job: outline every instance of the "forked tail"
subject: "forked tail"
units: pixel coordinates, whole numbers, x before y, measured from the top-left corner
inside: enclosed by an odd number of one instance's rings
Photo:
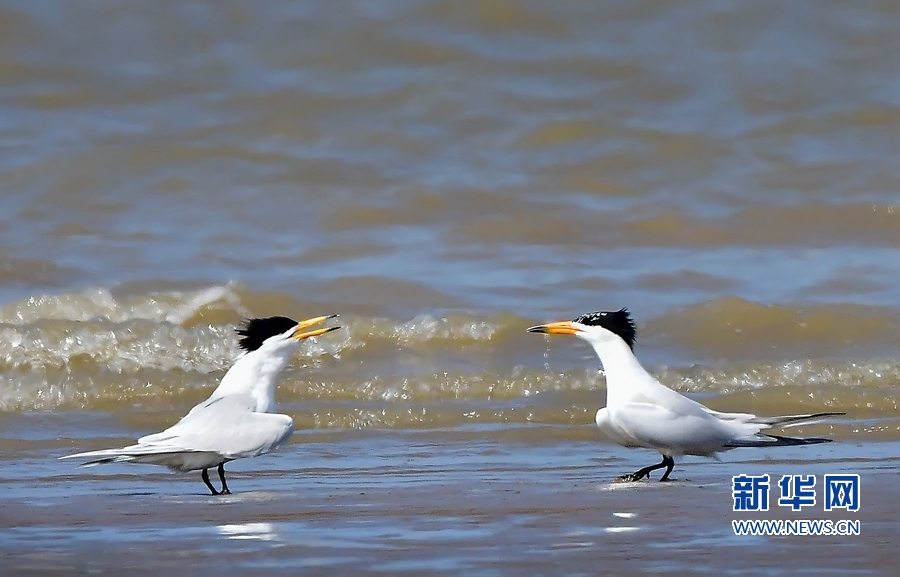
[[[704,407],[709,413],[726,422],[733,422],[764,425],[768,427],[789,427],[804,424],[812,424],[824,418],[844,415],[847,413],[841,412],[823,412],[811,414],[805,414],[778,416],[772,417],[759,416],[748,413],[731,413],[714,411]]]
[[[841,412],[822,412],[813,414],[781,416],[779,417],[757,418],[756,422],[763,423],[772,426],[788,427],[803,424],[810,424],[824,418],[844,415],[847,413]]]

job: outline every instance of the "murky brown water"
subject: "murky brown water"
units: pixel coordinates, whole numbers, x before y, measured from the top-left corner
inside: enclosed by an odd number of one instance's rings
[[[597,574],[596,558],[653,571],[688,571],[693,556],[669,566],[644,532],[593,539],[615,507],[576,510],[599,481],[648,457],[604,444],[591,423],[605,396],[594,353],[580,343],[527,336],[525,326],[628,305],[639,323],[638,355],[661,381],[718,409],[768,413],[839,410],[848,417],[795,431],[832,436],[842,444],[763,456],[747,451],[729,454],[724,465],[689,459],[685,464],[727,518],[727,481],[743,459],[776,459],[862,471],[867,487],[897,465],[889,457],[900,437],[900,177],[896,160],[900,147],[900,8],[889,2],[432,2],[228,3],[191,0],[177,3],[0,2],[0,459],[7,506],[0,513],[0,558],[20,572],[107,570],[133,555],[136,571],[151,574],[157,549],[200,566],[230,551],[227,563],[251,568],[338,570],[299,544],[357,539],[365,548],[343,572],[400,572]],[[248,315],[286,314],[297,318],[339,312],[346,329],[305,345],[277,394],[301,434],[283,454],[241,464],[253,498],[212,509],[192,479],[142,467],[80,470],[54,458],[71,451],[123,443],[169,424],[207,394],[238,354],[232,327]],[[877,549],[898,527],[884,518],[873,537],[827,550],[820,541],[781,542],[774,548],[800,568],[845,568],[874,574],[889,566]],[[701,498],[681,492],[683,521],[653,517],[656,531],[711,532],[692,546],[714,552],[709,570],[732,572],[726,526],[704,526]],[[400,513],[434,488],[430,462],[454,456],[472,460],[440,482],[457,492],[439,512]],[[521,500],[548,504],[522,524],[500,505],[500,484],[525,483]],[[307,464],[306,435],[318,435],[314,451],[336,471],[319,488]],[[641,519],[666,509],[669,491],[644,492],[630,509]],[[240,542],[266,546],[234,549],[228,510],[260,530]],[[540,548],[538,534],[549,531],[565,543],[584,533],[585,550]],[[99,509],[94,517],[56,522],[37,510]],[[169,516],[131,526],[133,509],[161,503]],[[744,550],[747,565],[778,573],[760,547]],[[116,556],[93,567],[83,564],[117,535]],[[343,484],[383,485],[377,498],[341,493]],[[350,521],[364,507],[376,531],[364,539]],[[427,547],[395,545],[395,535],[423,533]],[[484,480],[483,493],[469,503],[469,478]],[[402,465],[420,472],[410,496]],[[496,474],[495,455],[521,460]],[[322,515],[289,508],[295,496]],[[93,527],[98,538],[75,538],[79,526]],[[494,533],[460,533],[482,522]],[[186,521],[213,509],[205,525]],[[371,461],[344,462],[356,450]],[[379,470],[382,452],[397,462]]]

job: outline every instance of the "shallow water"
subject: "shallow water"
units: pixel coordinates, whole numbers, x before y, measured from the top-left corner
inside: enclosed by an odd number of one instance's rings
[[[832,437],[841,443],[770,456],[871,467],[871,482],[896,466],[887,456],[900,440],[900,228],[898,7],[886,2],[477,2],[425,1],[232,4],[203,1],[125,5],[99,1],[0,2],[0,462],[8,506],[0,514],[3,559],[23,572],[82,571],[114,535],[144,574],[159,551],[196,563],[335,572],[334,556],[303,549],[304,544],[358,542],[382,554],[356,553],[345,571],[519,574],[520,562],[537,572],[596,573],[595,559],[611,558],[652,571],[684,572],[699,557],[655,547],[642,532],[593,538],[614,509],[580,511],[574,484],[611,476],[612,465],[639,466],[646,456],[604,445],[591,423],[606,394],[593,352],[580,342],[525,334],[529,325],[627,305],[638,322],[637,355],[659,380],[718,409],[776,413],[843,410],[847,416],[791,432]],[[54,460],[60,454],[121,444],[170,424],[210,392],[239,352],[233,328],[247,316],[279,314],[300,318],[340,312],[343,329],[306,343],[283,379],[277,397],[299,431],[294,444],[278,455],[234,465],[259,501],[234,501],[242,518],[189,522],[211,502],[197,496],[197,482],[152,469],[115,467],[84,470]],[[520,499],[548,505],[521,520],[494,507],[505,494],[495,481],[471,504],[461,496],[424,521],[400,514],[434,489],[427,478],[458,461],[468,464],[445,482],[462,496],[469,477],[534,484]],[[768,552],[739,545],[745,562],[774,574],[785,555],[825,568],[879,572],[879,537],[830,549],[794,540]],[[700,500],[684,525],[702,536],[683,545],[718,551],[709,571],[730,571],[731,541],[702,524]],[[74,513],[99,506],[87,537],[35,513],[43,500]],[[392,530],[451,543],[461,535],[460,553],[395,544]],[[305,447],[311,440],[321,459],[337,469],[319,488],[310,484]],[[163,501],[169,516],[132,530],[130,512]],[[724,483],[734,470],[726,465],[695,462],[702,485]],[[592,545],[551,548],[521,526],[551,533],[563,543],[582,530]],[[353,515],[366,506],[385,511],[362,538]],[[394,492],[373,500],[340,490],[358,482]],[[640,519],[666,504],[661,491],[632,507]],[[324,506],[321,518],[287,507],[296,493],[307,507]],[[404,466],[419,472],[417,490],[406,499]],[[680,525],[664,515],[654,525],[669,537]],[[328,495],[347,505],[347,518],[328,508]],[[395,464],[378,469],[379,454],[393,455]],[[35,544],[58,539],[68,544],[57,550]],[[494,459],[516,461],[497,474]],[[121,566],[124,553],[98,566]]]
[[[883,548],[896,537],[893,479],[897,465],[897,443],[838,444],[765,451],[733,451],[717,462],[689,458],[677,464],[673,483],[612,484],[613,475],[641,467],[651,455],[598,442],[598,432],[571,435],[556,428],[533,427],[522,437],[505,427],[470,430],[306,432],[277,454],[229,465],[232,496],[207,496],[197,474],[173,474],[148,466],[113,465],[106,468],[75,469],[52,458],[61,454],[54,434],[65,434],[68,416],[44,415],[32,422],[54,446],[34,447],[20,453],[16,468],[0,473],[0,502],[9,526],[0,539],[0,555],[11,574],[107,574],[128,566],[129,573],[153,575],[195,567],[251,575],[263,570],[279,574],[444,574],[509,575],[526,573],[588,575],[638,569],[649,573],[794,574],[798,571],[889,576],[893,570],[892,552]],[[737,474],[822,474],[851,470],[862,474],[863,505],[859,513],[784,512],[773,505],[769,514],[732,513],[730,477]],[[862,534],[854,537],[735,537],[730,520],[737,518],[835,518],[859,520]]]

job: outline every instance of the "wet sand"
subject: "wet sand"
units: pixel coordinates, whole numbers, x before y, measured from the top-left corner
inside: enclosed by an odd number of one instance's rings
[[[898,533],[896,475],[900,442],[843,443],[765,451],[737,450],[724,455],[721,462],[690,457],[677,464],[672,483],[613,484],[613,478],[656,460],[652,452],[621,449],[578,427],[574,436],[557,427],[465,430],[306,432],[277,454],[229,464],[232,496],[209,497],[197,474],[179,474],[148,466],[111,465],[84,469],[56,459],[72,441],[52,441],[63,420],[57,415],[41,415],[33,423],[40,432],[31,443],[6,448],[0,478],[0,555],[4,575],[77,575],[98,574],[165,575],[209,572],[233,575],[282,574],[327,575],[353,574],[582,575],[639,573],[753,575],[792,575],[798,572],[893,575]],[[755,515],[732,512],[731,476],[738,474],[823,474],[836,472],[862,474],[861,511],[823,513],[819,486],[818,505],[795,514],[775,506],[754,518],[805,518],[860,519],[860,537],[735,537],[730,521]]]

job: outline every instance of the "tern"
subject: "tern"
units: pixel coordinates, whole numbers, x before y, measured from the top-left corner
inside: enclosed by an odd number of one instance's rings
[[[601,311],[585,314],[572,321],[562,321],[527,328],[528,332],[550,334],[572,335],[589,343],[600,359],[606,377],[607,404],[596,413],[596,424],[611,440],[625,447],[655,449],[662,455],[662,462],[642,468],[633,473],[619,477],[617,481],[637,481],[650,476],[650,472],[666,467],[660,481],[667,481],[675,464],[674,457],[686,455],[714,457],[716,453],[739,447],[765,447],[807,445],[831,442],[826,438],[796,438],[762,433],[771,427],[808,423],[814,419],[845,414],[832,412],[774,417],[759,417],[753,414],[716,412],[661,384],[642,367],[633,352],[636,335],[635,324],[626,308],[616,311]]]
[[[287,415],[274,413],[276,380],[304,339],[321,335],[341,327],[332,327],[306,331],[306,329],[338,315],[316,317],[298,322],[282,316],[251,319],[235,331],[240,335],[239,346],[243,351],[209,398],[196,406],[176,424],[162,432],[142,437],[133,445],[121,448],[93,451],[64,456],[60,459],[90,459],[85,466],[116,462],[126,462],[162,465],[181,472],[202,470],[201,478],[213,495],[231,494],[226,482],[224,464],[237,458],[255,457],[269,452],[286,442],[294,431],[293,419]],[[219,492],[209,480],[208,469],[216,467],[223,487]]]

